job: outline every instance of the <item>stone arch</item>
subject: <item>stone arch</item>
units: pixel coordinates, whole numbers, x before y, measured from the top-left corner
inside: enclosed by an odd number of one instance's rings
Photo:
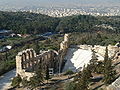
[[[29,49],[27,50],[26,51],[26,60],[27,58],[26,67],[29,68],[30,66],[30,53]]]
[[[24,70],[26,67],[26,63],[25,65],[26,59],[26,53],[22,53],[22,66]]]
[[[23,55],[21,58],[21,66],[23,70],[25,68],[24,65]]]
[[[26,52],[26,59],[30,60],[28,59],[32,58],[30,56],[30,51],[28,49]]]
[[[30,63],[30,67],[32,67],[34,63],[34,60],[33,59],[35,58],[34,51],[33,49],[29,49],[30,60],[29,65]]]
[[[26,53],[22,53],[23,62],[26,61]]]
[[[35,56],[35,52],[32,48],[29,52],[30,52],[30,58],[33,58],[37,56]]]
[[[53,50],[51,51],[54,52],[55,55],[59,55],[59,53],[57,51]]]

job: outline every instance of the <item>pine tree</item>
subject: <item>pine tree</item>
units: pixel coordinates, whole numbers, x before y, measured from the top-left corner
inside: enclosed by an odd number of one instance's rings
[[[36,75],[35,76],[39,79],[37,80],[41,83],[43,80],[43,73],[41,63],[40,64],[39,62],[38,67],[35,73]]]
[[[108,48],[106,47],[104,59],[104,66],[106,64],[109,59],[108,52]]]
[[[76,90],[89,90],[88,87],[90,78],[92,75],[91,76],[91,71],[86,67],[84,65],[83,71],[81,73],[80,79],[78,80],[78,84],[76,86]]]
[[[106,46],[106,50],[104,60],[104,79],[103,80],[106,85],[110,84],[114,81],[116,73],[112,65],[112,60],[109,59],[108,52],[108,48]]]
[[[91,72],[95,72],[96,71],[97,63],[98,60],[94,50],[92,50],[92,60],[91,58],[89,68],[93,71]]]
[[[94,65],[97,64],[97,60],[98,60],[94,50],[92,50],[92,59],[90,60],[90,64]]]

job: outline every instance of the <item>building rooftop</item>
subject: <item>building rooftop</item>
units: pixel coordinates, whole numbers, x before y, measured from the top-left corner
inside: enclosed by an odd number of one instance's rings
[[[0,30],[0,34],[8,33],[12,32],[12,30]]]

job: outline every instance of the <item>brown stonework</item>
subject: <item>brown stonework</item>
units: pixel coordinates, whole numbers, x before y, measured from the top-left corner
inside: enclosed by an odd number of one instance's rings
[[[21,52],[20,51],[16,57],[16,75],[18,75],[19,74],[22,78],[27,77],[27,79],[28,79],[34,75],[34,71],[35,71],[38,64],[39,63],[41,64],[43,69],[45,70],[48,65],[49,68],[53,68],[54,71],[57,72],[60,66],[58,65],[62,65],[63,60],[66,53],[67,49],[69,46],[69,39],[68,41],[69,36],[70,35],[66,34],[65,33],[64,40],[60,45],[60,50],[58,52],[53,50],[43,51],[39,53],[41,54],[37,55],[36,56],[36,52],[32,49],[27,49]]]

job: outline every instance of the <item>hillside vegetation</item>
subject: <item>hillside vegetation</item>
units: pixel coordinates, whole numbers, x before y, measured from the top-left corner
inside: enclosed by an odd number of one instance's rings
[[[120,16],[110,17],[102,17],[100,16],[96,17],[88,15],[79,15],[66,17],[60,18],[55,18],[40,14],[36,14],[27,12],[0,12],[0,29],[12,29],[13,31],[17,33],[28,34],[39,34],[47,32],[60,32],[64,33],[73,32],[96,32],[100,31],[105,32],[119,33],[120,31],[120,26],[119,28],[120,22]]]
[[[0,12],[0,29],[12,29],[14,32],[19,33],[25,34],[27,33],[32,34],[45,33],[43,32],[53,31],[55,30],[59,22],[59,19],[48,17],[50,16],[47,16],[39,14],[30,13],[24,12]]]

